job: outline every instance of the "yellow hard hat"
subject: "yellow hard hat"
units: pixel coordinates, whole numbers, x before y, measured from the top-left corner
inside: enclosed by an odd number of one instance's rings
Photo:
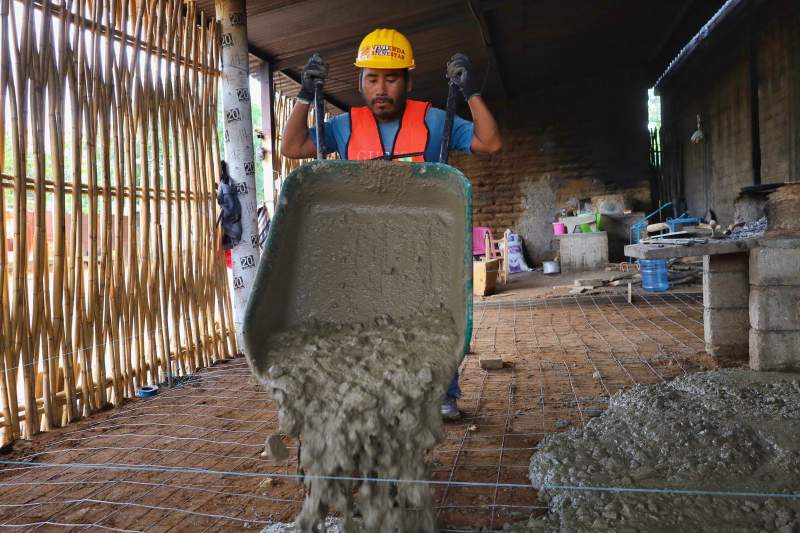
[[[363,68],[388,69],[415,69],[415,64],[412,47],[408,39],[401,33],[392,29],[376,29],[370,33],[362,40],[358,50],[355,66]]]

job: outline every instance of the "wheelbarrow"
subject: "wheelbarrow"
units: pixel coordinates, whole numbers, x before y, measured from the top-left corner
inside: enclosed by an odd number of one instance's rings
[[[425,309],[443,309],[451,313],[459,337],[451,355],[460,362],[472,336],[472,208],[470,183],[460,171],[443,163],[423,163],[322,160],[321,87],[317,87],[316,104],[318,161],[307,163],[290,173],[284,182],[243,320],[243,333],[248,361],[257,376],[265,378],[270,367],[268,340],[276,334],[298,326],[311,319],[341,324],[373,321],[382,314],[402,319]],[[456,89],[451,82],[446,124],[452,124]],[[450,137],[446,133],[441,150],[446,157]]]

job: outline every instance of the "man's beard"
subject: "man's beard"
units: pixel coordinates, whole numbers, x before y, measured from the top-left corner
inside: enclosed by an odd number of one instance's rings
[[[392,98],[380,96],[372,99],[369,106],[375,116],[382,121],[392,121],[399,118],[402,114],[404,110],[406,101],[406,97],[404,96],[396,100]],[[381,102],[387,102],[392,105],[391,109],[378,109],[377,104]]]

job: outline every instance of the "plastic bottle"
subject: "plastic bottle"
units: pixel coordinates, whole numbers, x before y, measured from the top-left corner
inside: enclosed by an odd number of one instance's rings
[[[642,288],[647,291],[652,292],[663,292],[669,289],[669,285],[667,263],[666,259],[645,260],[641,259],[639,262],[642,279]]]

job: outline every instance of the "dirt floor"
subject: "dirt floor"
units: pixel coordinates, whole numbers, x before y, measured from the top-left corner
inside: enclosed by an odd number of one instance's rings
[[[612,394],[638,383],[657,383],[713,366],[703,351],[702,296],[696,289],[660,294],[638,292],[631,306],[618,288],[615,294],[540,298],[549,286],[568,283],[563,275],[556,278],[533,273],[513,276],[508,288],[497,295],[475,303],[472,351],[462,364],[463,420],[447,425],[447,437],[432,453],[436,519],[441,531],[470,531],[522,522],[545,511],[527,477],[533,447],[546,435],[579,427],[604,411]],[[261,458],[265,436],[278,427],[275,405],[252,377],[242,358],[205,370],[184,383],[149,399],[137,400],[78,424],[16,444],[1,457],[0,526],[45,530],[87,526],[122,531],[175,531],[256,530],[273,522],[292,521],[304,497],[296,476],[296,442],[288,442],[291,460],[278,466]],[[478,364],[480,355],[501,355],[506,363],[502,370],[483,371]]]
[[[567,286],[572,286],[576,280],[585,279],[610,279],[621,273],[617,271],[596,270],[587,272],[571,273],[563,273],[546,275],[539,271],[511,274],[507,284],[497,283],[497,290],[495,294],[485,297],[478,297],[482,301],[503,301],[524,298],[537,298],[567,295],[568,291]],[[597,292],[617,293],[621,294],[621,288],[602,288]]]

